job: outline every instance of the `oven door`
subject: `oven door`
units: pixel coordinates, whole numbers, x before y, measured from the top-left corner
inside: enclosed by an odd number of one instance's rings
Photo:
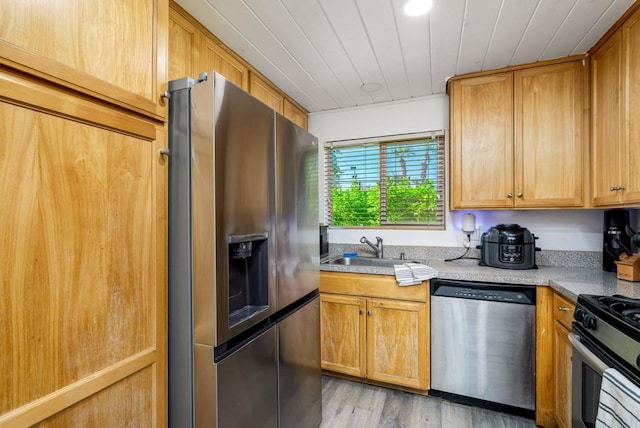
[[[569,333],[569,341],[573,344],[572,361],[572,426],[590,428],[595,427],[595,424],[599,401],[599,397],[603,373],[605,369],[609,368],[609,365],[602,360],[603,355],[596,344],[590,341],[583,336],[579,336],[574,333]]]

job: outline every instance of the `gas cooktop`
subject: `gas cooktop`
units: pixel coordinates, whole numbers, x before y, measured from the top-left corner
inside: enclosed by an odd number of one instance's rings
[[[583,325],[583,327],[589,330],[596,330],[599,322],[604,322],[621,331],[634,340],[640,342],[640,300],[618,295],[608,296],[586,295],[578,295],[577,307],[574,316],[575,320]]]

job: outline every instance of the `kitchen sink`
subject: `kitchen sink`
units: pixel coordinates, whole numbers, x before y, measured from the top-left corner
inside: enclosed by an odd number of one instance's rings
[[[338,257],[329,259],[322,263],[327,264],[353,266],[384,267],[392,267],[396,265],[400,265],[406,263],[418,263],[418,262],[410,260],[386,258],[378,259],[380,258],[362,257]]]

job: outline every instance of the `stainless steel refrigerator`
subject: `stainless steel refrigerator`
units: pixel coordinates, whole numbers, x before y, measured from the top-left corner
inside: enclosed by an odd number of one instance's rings
[[[196,79],[186,78],[170,81],[169,88],[169,425],[173,427],[317,427],[321,420],[321,390],[319,320],[318,153],[317,139],[219,75],[211,71]]]

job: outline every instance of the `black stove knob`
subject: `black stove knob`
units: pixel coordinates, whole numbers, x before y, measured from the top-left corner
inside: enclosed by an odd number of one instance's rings
[[[578,322],[582,322],[583,318],[584,318],[585,312],[581,308],[577,308],[574,313],[574,319]]]
[[[584,314],[582,321],[582,325],[587,329],[595,329],[597,323],[595,317],[590,314]]]

